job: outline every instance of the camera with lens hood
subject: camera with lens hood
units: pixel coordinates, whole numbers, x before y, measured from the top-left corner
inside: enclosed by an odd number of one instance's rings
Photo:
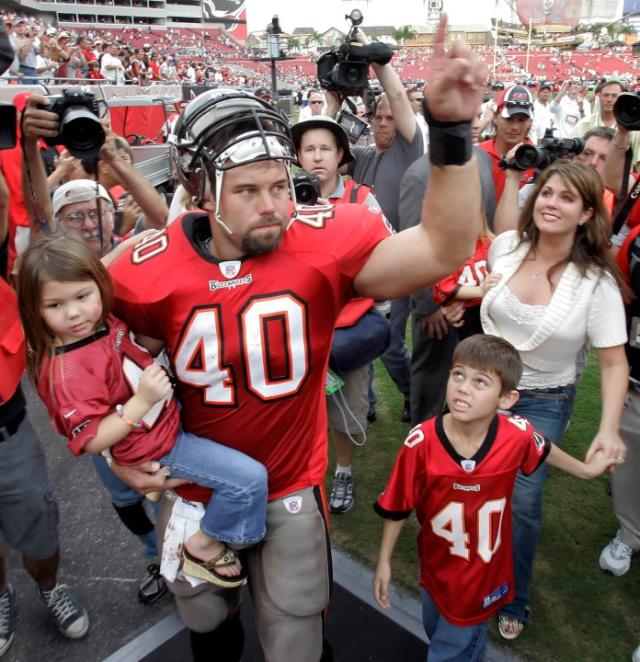
[[[99,118],[98,104],[93,93],[75,89],[64,89],[62,95],[48,98],[48,102],[42,109],[55,113],[58,117],[60,126],[58,135],[52,138],[48,137],[44,139],[49,146],[64,145],[71,155],[80,159],[94,159],[98,157],[101,148],[105,141],[105,132]]]
[[[364,45],[354,40],[358,27],[363,21],[363,14],[355,8],[346,18],[350,20],[352,25],[345,43],[320,56],[317,61],[317,76],[321,86],[328,91],[340,92],[348,96],[360,96],[368,86],[369,79],[368,75],[369,65],[375,63],[383,65],[388,63],[394,54],[389,46],[380,42],[374,42]]]
[[[636,93],[621,93],[618,97],[614,104],[613,111],[617,124],[630,131],[635,131],[640,130],[640,94]]]
[[[554,129],[548,128],[538,145],[524,144],[517,148],[512,159],[507,160],[503,157],[498,165],[503,169],[513,169],[523,171],[531,169],[543,170],[559,158],[572,158],[584,151],[584,141],[580,138],[557,138],[553,136]]]
[[[321,194],[321,186],[319,177],[315,174],[300,170],[294,175],[293,179],[296,201],[302,205],[311,206],[315,205]]]

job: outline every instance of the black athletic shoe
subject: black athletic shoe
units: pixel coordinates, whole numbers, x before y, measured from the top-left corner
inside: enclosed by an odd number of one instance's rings
[[[148,565],[147,569],[147,573],[141,582],[138,588],[138,599],[140,603],[147,605],[155,603],[158,600],[167,592],[167,587],[163,578],[160,574],[160,569],[159,565],[153,563]]]
[[[367,421],[370,423],[374,423],[377,419],[377,415],[376,410],[374,407],[370,407],[368,411],[367,416]]]

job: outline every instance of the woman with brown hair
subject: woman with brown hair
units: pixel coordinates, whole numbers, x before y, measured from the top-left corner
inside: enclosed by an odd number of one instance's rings
[[[626,392],[628,368],[625,355],[626,327],[621,291],[627,289],[609,254],[609,222],[603,203],[602,184],[595,170],[579,164],[564,162],[550,166],[542,172],[520,216],[518,229],[501,233],[493,242],[489,255],[490,269],[501,276],[500,282],[485,295],[481,307],[481,319],[484,332],[501,336],[518,348],[525,369],[519,386],[520,397],[512,412],[527,419],[552,442],[559,443],[570,419],[575,390],[577,355],[587,343],[596,348],[600,365],[602,404],[600,427],[587,452],[587,459],[599,449],[611,457],[625,458],[626,450],[618,430]],[[499,618],[499,633],[506,639],[517,638],[528,619],[529,590],[533,560],[541,526],[542,508],[542,488],[549,471],[543,466],[529,477],[518,474],[513,499],[513,541],[516,599],[504,608]]]

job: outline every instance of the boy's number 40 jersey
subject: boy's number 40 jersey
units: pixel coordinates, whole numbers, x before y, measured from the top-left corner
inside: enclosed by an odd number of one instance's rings
[[[535,471],[548,454],[549,444],[524,418],[497,415],[492,423],[482,446],[473,459],[465,459],[458,455],[446,435],[440,416],[413,427],[400,450],[386,488],[375,505],[376,511],[385,518],[404,519],[415,509],[420,526],[418,541],[420,564],[420,583],[428,591],[447,620],[455,625],[467,626],[484,622],[514,597],[511,534],[511,498],[518,468],[527,475]]]
[[[116,261],[109,270],[116,284],[116,312],[133,330],[165,341],[178,383],[177,394],[183,406],[182,417],[185,430],[238,449],[263,463],[269,472],[270,499],[323,482],[326,465],[326,413],[324,391],[325,372],[336,319],[343,306],[354,296],[353,281],[377,244],[392,233],[381,215],[370,212],[363,204],[306,208],[285,232],[280,245],[271,253],[228,261],[217,260],[206,249],[206,240],[211,234],[208,217],[201,213],[187,214]],[[207,501],[211,492],[194,486],[184,486],[178,491],[188,498]]]

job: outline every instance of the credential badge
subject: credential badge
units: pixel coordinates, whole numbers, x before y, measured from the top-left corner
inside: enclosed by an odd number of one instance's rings
[[[292,514],[296,514],[300,512],[302,508],[302,496],[294,496],[292,497],[288,497],[283,500],[284,507],[288,512]]]
[[[236,260],[232,261],[226,261],[219,263],[219,266],[221,273],[225,278],[230,279],[235,278],[238,274],[241,268],[241,262]]]

